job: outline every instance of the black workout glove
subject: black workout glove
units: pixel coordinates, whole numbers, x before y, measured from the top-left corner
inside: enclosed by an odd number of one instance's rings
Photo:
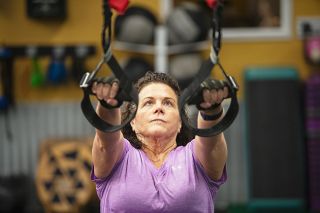
[[[223,87],[228,87],[229,92],[230,90],[230,88],[229,83],[223,80],[218,80],[209,78],[207,79],[201,83],[199,92],[194,94],[190,99],[188,103],[189,104],[195,104],[199,111],[200,110],[212,110],[220,106],[222,104],[220,103],[212,105],[210,108],[204,108],[199,105],[204,102],[203,95],[203,91],[204,89],[208,89],[209,91],[214,89],[218,91],[218,90],[222,90],[225,88]],[[230,94],[229,94],[227,98],[231,97],[230,96]]]
[[[92,84],[92,86],[94,82],[106,84],[109,84],[111,87],[113,83],[116,82],[119,84],[119,80],[113,76],[109,76],[111,77],[97,77],[92,80],[93,81]],[[100,104],[104,107],[108,109],[112,109],[120,107],[124,101],[119,99],[118,95],[120,91],[120,87],[119,86],[119,90],[115,98],[118,102],[119,103],[115,106],[113,106],[109,104],[103,100],[99,100]]]

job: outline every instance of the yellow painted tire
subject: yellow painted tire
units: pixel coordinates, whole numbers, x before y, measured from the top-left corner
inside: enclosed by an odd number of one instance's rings
[[[85,205],[96,196],[94,183],[90,180],[91,162],[91,146],[89,142],[69,139],[64,140],[49,140],[43,143],[40,150],[40,156],[37,169],[36,180],[36,185],[39,198],[45,209],[51,212],[78,212],[80,207]]]

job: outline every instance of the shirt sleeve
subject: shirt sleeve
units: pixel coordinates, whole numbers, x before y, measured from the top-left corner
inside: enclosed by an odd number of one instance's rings
[[[122,162],[125,157],[126,153],[128,152],[131,145],[129,141],[125,139],[124,140],[124,146],[122,154],[120,160],[117,162],[108,176],[103,178],[99,178],[94,175],[94,165],[92,165],[92,167],[90,177],[92,181],[96,184],[96,188],[97,194],[100,200],[102,198],[103,194],[109,179],[110,179],[117,169]]]
[[[198,171],[199,171],[206,181],[210,190],[213,195],[217,192],[221,185],[225,183],[227,179],[227,174],[226,165],[224,166],[222,175],[219,180],[215,180],[211,179],[205,171],[202,165],[199,161],[195,156],[194,147],[195,140],[193,140],[187,145],[189,145],[191,150],[194,161]]]

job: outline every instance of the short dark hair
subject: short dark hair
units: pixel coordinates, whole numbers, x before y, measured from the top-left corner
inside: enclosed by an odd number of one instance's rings
[[[172,77],[168,74],[148,71],[143,77],[139,79],[135,85],[135,87],[139,93],[143,88],[151,83],[162,83],[167,85],[172,88],[178,98],[180,95],[180,89],[177,81]],[[124,136],[131,144],[133,146],[139,150],[142,146],[142,142],[137,138],[136,134],[133,130],[129,122],[122,130]],[[185,146],[194,137],[191,132],[183,122],[182,123],[181,129],[177,136],[177,146]],[[131,103],[127,103],[122,109],[122,120],[125,120],[135,109],[135,105]],[[187,116],[187,113],[185,110],[181,113],[185,113]]]

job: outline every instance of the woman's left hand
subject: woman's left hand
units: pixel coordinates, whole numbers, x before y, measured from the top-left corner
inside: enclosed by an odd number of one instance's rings
[[[213,109],[217,107],[221,104],[224,99],[228,98],[229,94],[229,90],[227,85],[226,82],[220,80],[210,79],[209,78],[210,83],[209,81],[208,86],[205,86],[205,90],[204,88],[202,93],[203,97],[203,101],[204,102],[200,103],[200,107],[204,109],[204,110],[209,109],[207,110]]]

